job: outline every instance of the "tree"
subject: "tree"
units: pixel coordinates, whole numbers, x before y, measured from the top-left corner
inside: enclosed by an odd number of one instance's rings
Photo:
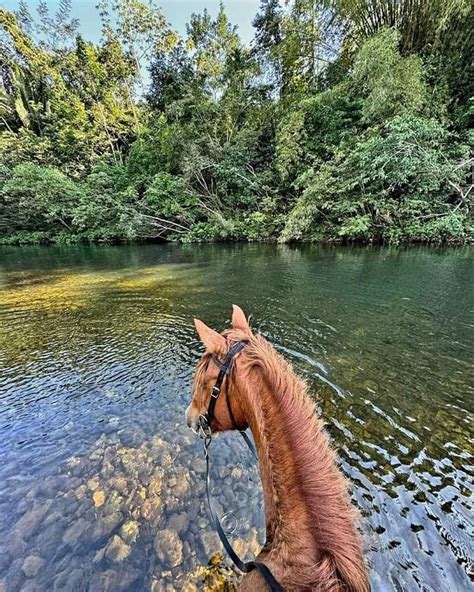
[[[364,98],[362,114],[366,121],[372,123],[378,123],[399,114],[409,112],[419,113],[426,101],[428,92],[425,84],[421,60],[415,55],[403,57],[398,51],[399,34],[393,30],[383,29],[364,43],[354,60],[353,72],[351,76],[354,92]]]
[[[327,2],[262,0],[255,22],[255,39],[249,48],[243,44],[221,5],[215,18],[206,11],[192,15],[184,40],[171,30],[157,5],[136,0],[100,0],[103,39],[95,45],[76,32],[77,23],[71,18],[69,0],[64,0],[54,16],[42,0],[35,14],[22,2],[16,15],[0,9],[0,242],[69,241],[268,239],[295,240],[426,241],[471,240],[470,218],[473,188],[468,172],[472,164],[472,114],[470,69],[472,8],[465,0],[428,3],[337,0]],[[145,93],[142,72],[147,65],[151,83]]]
[[[126,52],[130,54],[135,64],[135,68],[139,77],[141,94],[146,93],[142,74],[146,60],[150,58],[155,52],[172,49],[177,41],[177,35],[170,28],[158,5],[152,0],[146,3],[139,0],[100,0],[97,6],[102,21],[104,38],[112,36],[120,40]]]
[[[386,125],[381,134],[368,134],[353,147],[346,146],[337,151],[334,157],[320,168],[308,171],[300,179],[303,192],[289,218],[282,235],[283,241],[311,236],[315,228],[319,236],[336,237],[340,239],[395,242],[416,240],[435,241],[464,238],[471,232],[468,224],[469,202],[453,188],[465,178],[466,170],[458,165],[469,157],[467,146],[451,147],[454,138],[444,127],[434,120],[408,114],[396,117]]]
[[[240,47],[240,40],[236,32],[236,27],[231,25],[225,12],[223,4],[220,4],[219,13],[214,21],[205,8],[202,14],[192,14],[190,22],[187,26],[187,47],[190,52],[196,72],[202,77],[204,88],[214,100],[219,99],[223,90],[223,78],[227,60],[230,55]]]

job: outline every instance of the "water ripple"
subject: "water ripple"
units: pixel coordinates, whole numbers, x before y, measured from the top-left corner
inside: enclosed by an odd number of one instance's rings
[[[472,268],[467,250],[330,249],[257,245],[172,247],[148,245],[140,247],[0,250],[0,333],[0,455],[0,590],[80,590],[197,589],[210,556],[221,549],[206,516],[201,448],[182,424],[194,367],[202,351],[191,322],[198,316],[219,330],[230,318],[230,303],[236,302],[254,315],[255,328],[270,339],[307,382],[339,455],[342,469],[352,480],[354,501],[360,507],[372,587],[375,592],[423,590],[463,592],[471,586],[473,549],[472,496],[473,383],[469,381],[472,345],[470,292]],[[262,502],[257,471],[237,436],[228,435],[216,440],[213,480],[217,506],[228,516],[234,542],[244,555],[256,552],[263,541]],[[223,564],[212,567],[233,582],[236,575]]]

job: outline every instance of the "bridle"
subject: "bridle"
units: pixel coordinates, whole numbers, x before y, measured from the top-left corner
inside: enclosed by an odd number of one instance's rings
[[[211,423],[214,417],[215,409],[225,377],[229,375],[233,365],[234,358],[249,342],[241,340],[232,345],[227,354],[224,362],[221,362],[216,355],[212,355],[212,361],[219,367],[219,373],[215,383],[212,389],[209,404],[206,413],[199,416],[199,421],[200,435],[207,437],[211,437]],[[229,414],[235,430],[237,428],[235,420],[230,406],[229,397],[227,397],[227,403]]]
[[[210,462],[209,449],[212,439],[211,423],[214,417],[216,404],[221,392],[222,386],[225,379],[231,372],[235,356],[247,345],[248,341],[242,340],[232,345],[226,355],[224,362],[220,361],[217,356],[213,355],[211,360],[219,367],[219,374],[213,387],[207,411],[199,416],[199,434],[204,438],[204,453],[206,461],[206,493],[210,516],[214,526],[225,549],[233,562],[240,571],[248,573],[256,569],[266,581],[272,592],[284,592],[283,587],[279,584],[265,564],[255,561],[244,562],[234,550],[225,533],[219,518],[213,506],[210,492],[211,488],[210,477]],[[254,457],[258,459],[255,447],[245,430],[239,430],[246,444]],[[228,393],[226,398],[229,415],[233,423],[234,429],[238,429],[233,415]]]

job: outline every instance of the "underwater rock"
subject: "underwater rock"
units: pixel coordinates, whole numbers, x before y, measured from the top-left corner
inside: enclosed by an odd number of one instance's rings
[[[8,567],[12,559],[10,553],[7,551],[2,549],[0,552],[0,573],[3,573]]]
[[[158,580],[153,581],[151,587],[151,592],[174,592],[175,588],[171,581],[168,581],[171,579],[167,572],[163,572]]]
[[[176,481],[172,487],[173,494],[177,497],[182,499],[190,493],[191,485],[189,478],[189,472],[181,466],[176,471],[175,477]]]
[[[142,444],[146,437],[144,431],[137,427],[127,427],[118,433],[122,445],[128,448],[138,448]]]
[[[105,463],[109,463],[113,465],[116,464],[117,456],[117,447],[112,445],[107,447],[104,451],[103,458],[103,462]]]
[[[78,477],[83,474],[84,470],[87,466],[87,462],[85,458],[76,457],[72,457],[67,461],[66,466],[69,474]]]
[[[134,492],[128,499],[126,502],[126,507],[133,510],[134,509],[141,507],[144,501],[147,497],[147,491],[145,487],[138,487]]]
[[[189,581],[184,582],[182,587],[181,588],[181,592],[198,592],[198,588],[196,584],[194,582],[187,580]]]
[[[118,453],[121,458],[121,462],[126,475],[130,477],[136,477],[150,472],[151,466],[150,460],[147,455],[142,449],[125,448],[118,450]]]
[[[108,545],[105,551],[105,555],[109,560],[117,563],[123,561],[129,555],[131,550],[130,546],[125,543],[120,536],[114,535],[112,539]]]
[[[148,486],[148,496],[160,496],[162,492],[163,486],[164,472],[162,468],[158,468],[154,470],[154,471],[149,481]]]
[[[101,472],[100,473],[102,477],[106,479],[111,477],[113,474],[115,470],[114,465],[110,462],[104,460],[102,464]]]
[[[103,490],[99,490],[97,489],[94,493],[92,497],[94,504],[95,508],[102,506],[105,502],[105,493]]]
[[[63,513],[58,510],[54,510],[47,515],[43,522],[43,527],[49,526],[51,524],[57,523],[57,522],[62,520],[63,518]]]
[[[235,502],[234,502],[238,509],[243,509],[249,506],[249,498],[247,494],[243,492],[239,492],[235,497]]]
[[[56,576],[54,580],[54,584],[53,588],[55,592],[63,591],[68,592],[78,591],[84,588],[84,572],[82,569],[78,568],[71,570],[68,568]]]
[[[114,489],[125,496],[128,492],[128,485],[127,480],[123,477],[119,476],[121,477],[112,477],[107,483],[107,484],[110,489]]]
[[[49,523],[48,525],[44,522],[40,532],[37,536],[34,543],[36,549],[41,550],[41,554],[46,557],[61,556],[66,551],[62,542],[61,543],[64,530],[64,524],[61,516],[56,522]]]
[[[200,538],[203,549],[206,556],[210,557],[215,554],[218,549],[220,544],[218,536],[215,532],[211,531],[207,531],[202,534]]]
[[[93,527],[90,537],[93,542],[97,542],[105,538],[112,533],[113,530],[119,525],[123,518],[122,514],[119,512],[115,512],[102,517],[97,520]]]
[[[157,555],[161,562],[167,567],[173,568],[179,565],[183,562],[183,544],[177,533],[173,530],[169,529],[165,529],[155,535],[154,544],[154,548]]]
[[[248,557],[253,559],[257,556],[261,549],[261,545],[258,539],[258,533],[257,529],[253,527],[245,538],[238,538],[233,541],[233,546],[237,554],[242,557]]]
[[[202,516],[198,518],[197,525],[200,529],[204,529],[208,527],[209,525],[209,521],[206,517]]]
[[[87,494],[87,489],[86,485],[83,484],[79,486],[75,491],[76,498],[79,500],[81,500],[85,498]]]
[[[105,506],[105,514],[117,513],[121,509],[124,499],[117,491],[113,490],[108,497]]]
[[[22,565],[22,570],[24,574],[27,578],[31,578],[35,577],[43,566],[45,562],[43,558],[37,555],[31,555],[26,557]]]
[[[89,457],[89,460],[93,461],[97,461],[102,459],[104,452],[103,450],[97,449],[98,450],[94,450]]]
[[[37,531],[44,517],[53,504],[52,500],[48,500],[42,504],[39,504],[32,509],[28,511],[19,519],[14,528],[14,536],[27,540]]]
[[[24,580],[24,575],[21,568],[23,563],[23,558],[18,558],[13,561],[10,566],[5,578],[6,586],[8,592],[12,591],[19,590],[21,585]]]
[[[170,452],[166,451],[160,456],[159,460],[161,467],[166,468],[164,469],[169,469],[173,464],[177,455],[175,451],[172,455]]]
[[[91,491],[95,491],[99,486],[99,478],[96,476],[87,481],[86,485],[87,489]]]
[[[180,507],[181,503],[180,499],[172,495],[168,494],[164,502],[164,505],[167,511],[170,512],[174,511]]]
[[[154,436],[151,441],[151,447],[156,451],[160,451],[167,447],[168,445],[163,439],[158,436]]]
[[[206,463],[204,459],[202,458],[194,458],[193,460],[192,467],[195,473],[199,475],[204,475],[205,473],[206,467]]]
[[[181,512],[179,513],[174,513],[168,518],[166,527],[171,530],[175,531],[179,533],[187,532],[189,525],[189,518],[186,512]]]
[[[70,477],[66,475],[55,475],[53,476],[49,476],[40,482],[38,484],[35,491],[36,494],[35,497],[44,498],[52,498],[56,497],[58,493],[63,493],[70,490]]]
[[[9,550],[13,557],[24,557],[28,548],[28,543],[22,537],[16,536],[14,530],[13,530],[8,541],[8,546]]]
[[[109,569],[105,571],[96,573],[93,575],[89,583],[88,592],[114,592],[131,589],[137,581],[139,577],[139,571],[128,568],[116,571],[113,569]]]
[[[85,519],[80,518],[72,524],[65,532],[62,538],[63,543],[72,546],[74,546],[85,533],[89,529],[90,525]]]
[[[157,523],[161,517],[163,507],[161,498],[155,496],[155,497],[146,499],[141,508],[141,517],[153,524]]]
[[[230,474],[232,478],[233,479],[238,480],[242,479],[243,473],[243,469],[240,467],[236,467],[238,466],[231,468]]]
[[[199,499],[197,496],[196,498],[191,500],[185,504],[187,516],[189,517],[189,520],[194,522],[197,519],[201,512],[201,508],[199,503]]]
[[[106,546],[98,550],[94,556],[92,560],[93,564],[100,563],[105,556],[106,548],[107,550],[107,544]]]
[[[20,592],[47,592],[47,589],[45,585],[37,581],[37,580],[33,578],[25,581],[23,585],[21,587]]]
[[[131,544],[135,542],[138,537],[139,533],[139,527],[138,522],[134,521],[126,521],[122,526],[120,530],[120,535],[127,544]]]

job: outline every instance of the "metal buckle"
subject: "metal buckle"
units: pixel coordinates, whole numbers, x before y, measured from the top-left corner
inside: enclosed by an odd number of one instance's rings
[[[220,391],[222,389],[218,388],[220,387],[214,386],[211,393],[211,397],[215,399],[216,399],[219,397]]]
[[[201,414],[199,417],[199,424],[198,433],[199,437],[203,438],[204,439],[211,438],[212,434],[211,428],[209,424],[205,415]]]

